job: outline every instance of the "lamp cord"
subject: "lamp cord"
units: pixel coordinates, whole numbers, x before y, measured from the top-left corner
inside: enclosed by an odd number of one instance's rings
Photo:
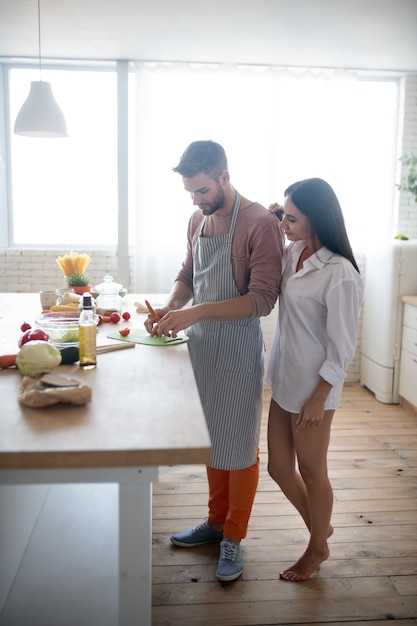
[[[40,9],[40,0],[38,0],[38,38],[39,58],[39,65],[40,81],[41,79],[42,68],[41,53],[41,30]]]

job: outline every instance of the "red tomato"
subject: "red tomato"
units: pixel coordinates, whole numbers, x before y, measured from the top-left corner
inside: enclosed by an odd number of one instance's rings
[[[20,328],[22,332],[27,331],[25,330],[30,330],[32,328],[30,324],[26,322],[23,322]]]
[[[130,330],[127,326],[126,328],[119,330],[119,333],[123,336],[125,337],[129,335],[130,331]]]
[[[128,321],[129,320],[131,316],[129,312],[124,312],[122,315],[123,319],[126,321]]]
[[[121,318],[118,312],[113,312],[110,317],[110,321],[115,324],[119,322]]]
[[[103,316],[99,314],[98,313],[97,319],[98,317],[97,322],[97,326],[101,325],[103,322]]]
[[[27,329],[21,336],[18,341],[19,349],[26,343],[33,340],[38,340],[47,341],[49,340],[49,336],[46,332],[41,329]]]

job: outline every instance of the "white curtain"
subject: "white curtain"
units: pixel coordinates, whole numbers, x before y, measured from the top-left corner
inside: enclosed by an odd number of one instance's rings
[[[137,63],[135,79],[135,203],[133,241],[135,253],[134,287],[137,292],[160,293],[169,291],[185,254],[187,222],[194,208],[178,174],[171,172],[188,144],[198,139],[212,139],[224,145],[228,157],[232,183],[244,196],[268,206],[273,201],[282,202],[284,189],[294,181],[311,176],[324,177],[334,188],[340,199],[352,240],[359,247],[365,245],[364,234],[385,237],[389,234],[396,113],[396,84],[392,81],[357,81],[349,72],[298,70],[284,70],[280,68],[164,63]]]

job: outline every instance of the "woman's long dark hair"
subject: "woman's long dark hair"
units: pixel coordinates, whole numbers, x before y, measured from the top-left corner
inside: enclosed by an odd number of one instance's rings
[[[344,257],[350,261],[359,274],[359,269],[355,260],[346,230],[343,214],[337,197],[331,186],[321,178],[310,178],[292,184],[285,191],[285,196],[290,197],[295,206],[309,219],[311,229],[312,241],[317,237],[321,244],[325,246],[330,250]]]

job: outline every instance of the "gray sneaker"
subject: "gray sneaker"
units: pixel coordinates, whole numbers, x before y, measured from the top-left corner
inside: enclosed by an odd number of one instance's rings
[[[171,541],[174,545],[182,547],[192,547],[209,543],[221,542],[223,538],[223,532],[217,532],[207,520],[194,528],[171,535]]]
[[[221,543],[220,548],[220,557],[218,563],[216,574],[219,581],[231,581],[236,579],[243,573],[243,563],[242,552],[240,543],[230,539],[225,538]]]

